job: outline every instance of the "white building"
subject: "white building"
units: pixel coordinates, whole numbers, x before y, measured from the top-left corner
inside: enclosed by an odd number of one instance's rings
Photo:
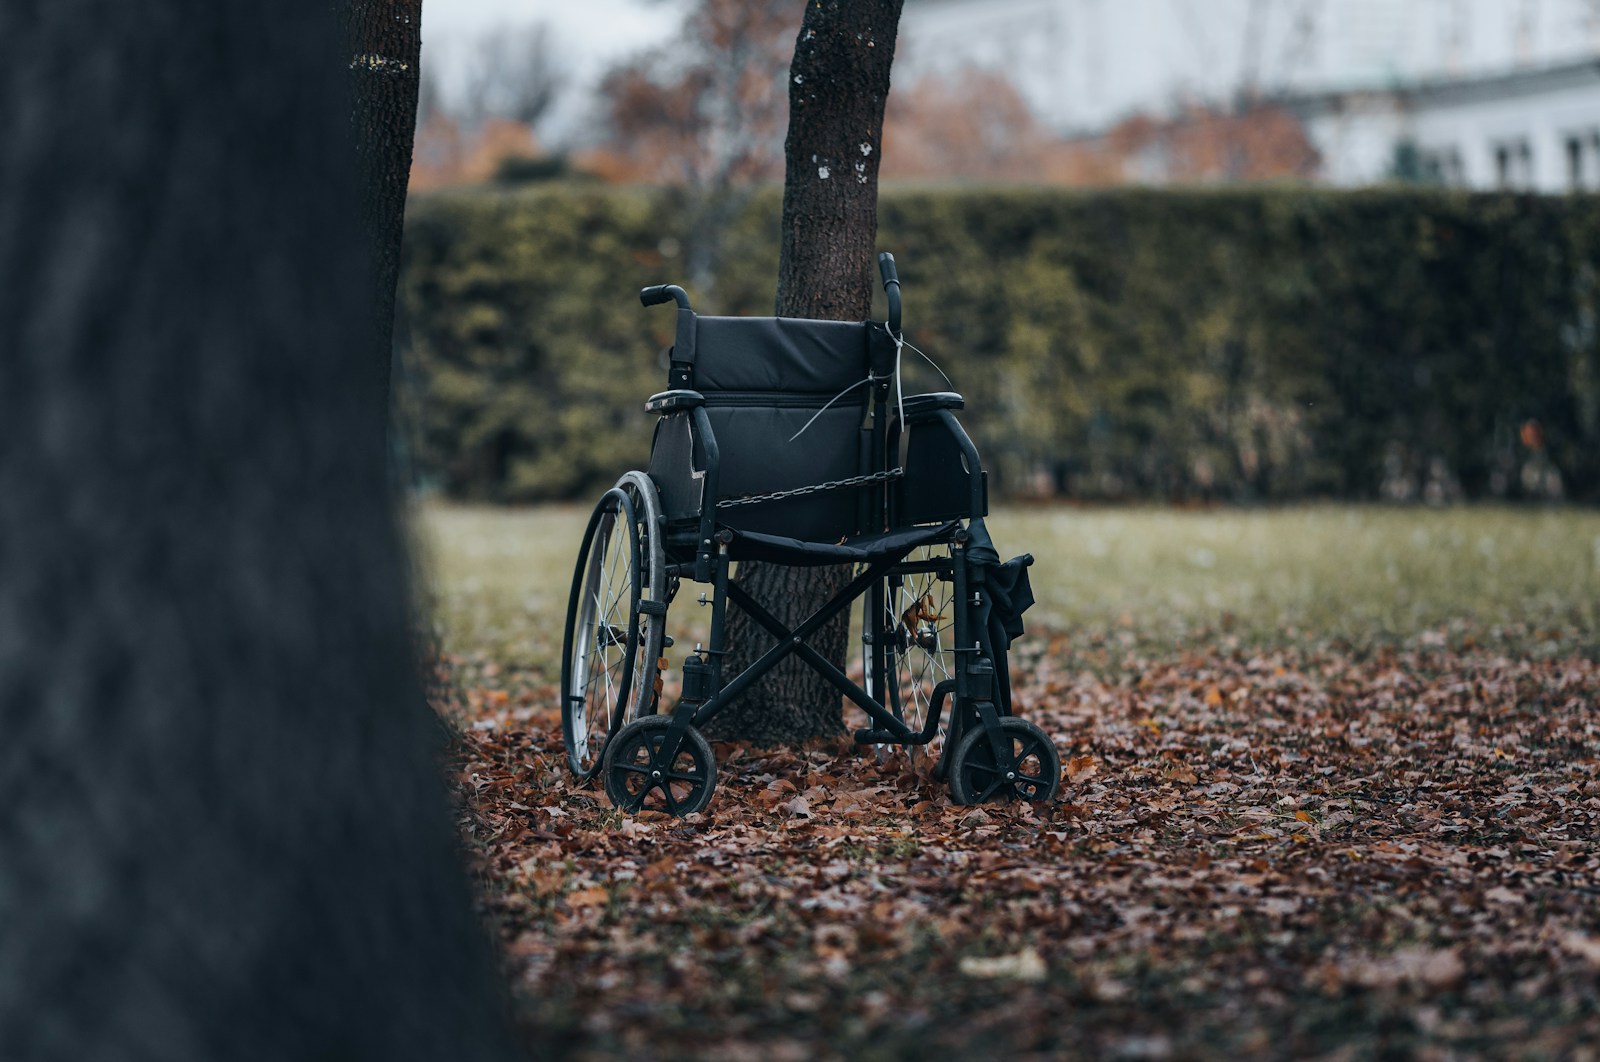
[[[1317,94],[1285,101],[1301,116],[1309,137],[1323,155],[1323,179],[1338,185],[1359,185],[1393,177],[1397,167],[1412,167],[1412,175],[1458,187],[1555,192],[1600,189],[1600,60],[1589,60],[1480,78],[1430,80],[1390,90]]]
[[[1324,180],[1344,186],[1386,179],[1410,159],[1423,174],[1451,184],[1479,188],[1506,187],[1552,191],[1600,186],[1600,24],[1600,0],[905,0],[895,80],[974,66],[1007,73],[1042,120],[1062,133],[1096,132],[1133,113],[1165,114],[1184,99],[1224,103],[1247,91],[1285,100],[1302,118],[1324,161]]]

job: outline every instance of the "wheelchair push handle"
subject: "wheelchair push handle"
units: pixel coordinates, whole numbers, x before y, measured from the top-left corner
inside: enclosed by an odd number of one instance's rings
[[[648,307],[662,304],[674,300],[681,309],[689,308],[688,298],[684,290],[676,285],[654,285],[642,289],[640,293],[640,300],[643,306]]]
[[[899,335],[901,329],[901,305],[900,284],[893,255],[888,252],[881,252],[878,257],[878,261],[888,305],[888,327],[891,334]]]

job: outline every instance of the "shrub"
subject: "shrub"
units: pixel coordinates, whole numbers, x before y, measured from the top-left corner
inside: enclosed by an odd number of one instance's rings
[[[886,188],[881,198],[879,246],[896,251],[906,289],[908,334],[969,397],[968,421],[1004,494],[1227,499],[1600,496],[1599,200],[1391,189],[1349,193],[1285,188],[1206,191]],[[668,191],[544,184],[528,189],[419,196],[412,204],[402,296],[410,337],[407,377],[417,392],[413,447],[418,474],[456,496],[518,501],[586,495],[647,455],[650,426],[641,402],[665,380],[657,355],[671,340],[672,314],[638,307],[639,286],[684,278],[682,204]],[[712,291],[691,291],[697,310],[733,314],[771,313],[780,195],[772,189],[754,197],[726,233]],[[907,351],[908,388],[944,388],[934,370]]]

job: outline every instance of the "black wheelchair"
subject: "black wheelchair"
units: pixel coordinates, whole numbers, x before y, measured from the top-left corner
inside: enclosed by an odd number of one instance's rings
[[[717,764],[699,728],[785,657],[796,654],[864,712],[871,724],[854,732],[860,744],[940,747],[934,771],[957,803],[1053,799],[1060,780],[1060,755],[1042,729],[1014,714],[1006,655],[1032,597],[1026,555],[1002,563],[984,526],[988,483],[977,450],[953,414],[965,405],[959,393],[900,394],[901,297],[892,255],[878,257],[888,304],[886,323],[697,316],[681,287],[660,284],[640,292],[644,306],[676,302],[677,320],[666,389],[645,403],[657,422],[647,471],[628,472],[601,498],[588,523],[576,566],[564,631],[561,689],[564,740],[571,769],[580,780],[600,775],[611,802],[628,812],[651,808],[682,816],[704,809],[713,793]],[[747,559],[795,566],[850,565],[854,578],[810,617],[791,629],[730,579],[730,564]],[[680,696],[669,712],[661,713],[668,610],[685,579],[711,586],[709,646],[698,646],[682,663]],[[806,643],[807,639],[860,598],[863,617],[863,686]],[[773,643],[747,669],[724,681],[725,619],[730,601],[773,637]]]

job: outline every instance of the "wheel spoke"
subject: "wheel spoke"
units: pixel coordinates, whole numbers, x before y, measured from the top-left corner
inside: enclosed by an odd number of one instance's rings
[[[606,668],[602,673],[604,677],[606,696],[605,703],[610,704],[615,702],[615,688],[612,681],[613,676],[610,669]]]
[[[977,803],[987,803],[1003,786],[1007,784],[1007,780],[1001,777],[985,789],[981,795],[976,800]]]
[[[715,761],[706,740],[692,726],[683,732],[680,750],[667,765],[661,752],[673,720],[668,716],[646,716],[628,722],[612,737],[604,777],[605,787],[615,806],[629,811],[645,807],[663,808],[672,815],[680,817],[702,809],[709,799],[715,782]],[[659,799],[651,795],[659,789]]]
[[[895,650],[894,654],[896,695],[908,725],[920,731],[933,711],[933,688],[950,677],[949,635],[953,627],[953,584],[934,570],[898,575],[899,585],[892,589],[889,620],[895,631]],[[909,562],[925,563],[939,558],[942,552],[932,547],[921,547],[908,558]],[[947,727],[941,724],[929,751],[933,752],[946,737]]]
[[[1009,749],[1001,748],[1001,758],[1009,754],[1011,764],[1004,766],[996,763],[996,752],[991,743],[992,734],[984,726],[968,731],[955,749],[949,775],[953,795],[958,802],[972,804],[988,802],[996,797],[1040,802],[1052,799],[1059,784],[1059,760],[1053,743],[1035,724],[1016,717],[1005,717],[1000,720],[1001,729],[1009,740]]]

